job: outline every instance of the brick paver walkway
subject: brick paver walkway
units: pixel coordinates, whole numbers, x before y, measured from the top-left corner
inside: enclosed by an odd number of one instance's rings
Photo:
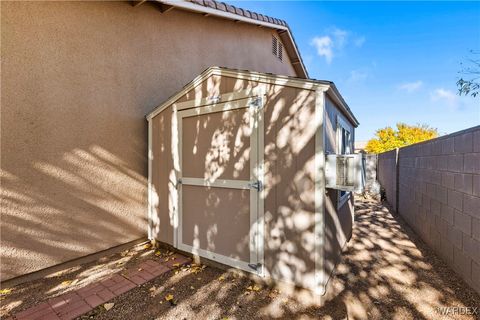
[[[116,297],[165,273],[177,267],[188,263],[191,259],[179,254],[174,254],[166,262],[162,261],[147,260],[141,263],[136,267],[128,269],[120,274],[117,273],[109,278],[90,284],[85,287],[64,294],[48,300],[16,314],[8,319],[23,320],[62,320],[73,319]]]

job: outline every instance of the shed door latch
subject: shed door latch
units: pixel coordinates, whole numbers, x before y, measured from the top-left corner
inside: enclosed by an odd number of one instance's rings
[[[258,269],[261,268],[262,264],[260,263],[256,263],[258,264],[248,264],[248,265],[250,268],[255,270],[256,271],[260,270]]]
[[[262,182],[258,180],[255,182],[249,183],[248,185],[249,187],[257,190],[257,191],[261,191],[263,188]]]

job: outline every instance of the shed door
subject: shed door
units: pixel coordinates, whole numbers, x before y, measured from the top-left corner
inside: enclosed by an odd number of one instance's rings
[[[179,138],[178,149],[179,153],[178,222],[176,243],[179,249],[248,271],[256,273],[262,273],[260,250],[263,254],[263,233],[259,226],[263,227],[263,223],[259,223],[259,195],[262,187],[258,153],[258,123],[261,106],[261,100],[257,98],[248,98],[234,101],[198,107],[177,112]]]

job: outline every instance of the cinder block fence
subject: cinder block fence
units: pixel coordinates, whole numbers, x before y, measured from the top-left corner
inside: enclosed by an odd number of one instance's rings
[[[409,224],[422,239],[432,248],[473,288],[480,293],[480,125],[462,131],[378,155],[378,179],[386,192],[387,200],[392,206]]]

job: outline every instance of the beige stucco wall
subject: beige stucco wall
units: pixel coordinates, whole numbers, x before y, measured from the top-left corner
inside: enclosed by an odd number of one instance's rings
[[[147,130],[144,116],[206,68],[213,65],[290,75],[295,74],[287,58],[281,63],[271,52],[271,29],[174,10],[162,14],[154,4],[145,3],[136,9],[126,2],[1,2],[1,108],[2,241],[1,272],[2,280],[21,275],[120,244],[146,235],[147,166],[146,162]]]

